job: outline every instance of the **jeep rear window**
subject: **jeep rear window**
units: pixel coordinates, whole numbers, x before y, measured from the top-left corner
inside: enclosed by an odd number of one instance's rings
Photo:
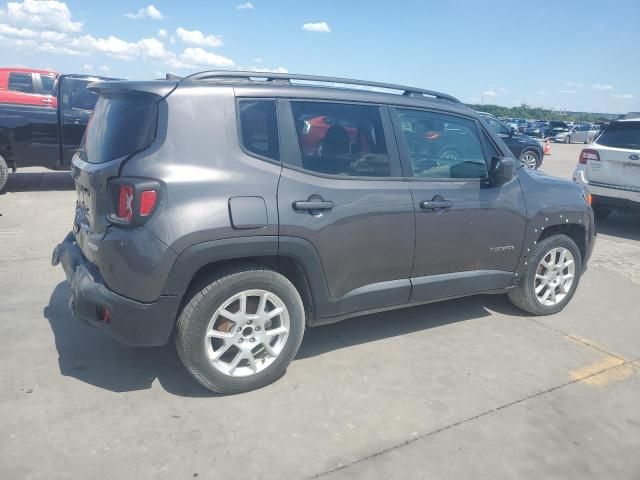
[[[146,148],[151,144],[155,137],[157,113],[157,104],[153,96],[145,94],[127,94],[125,95],[117,95],[101,96],[97,102],[87,128],[81,149],[81,158],[90,163],[102,163],[133,154]]]
[[[614,122],[605,130],[597,140],[599,145],[617,148],[630,149],[640,149],[640,122]]]
[[[248,152],[275,160],[279,160],[279,151],[277,119],[275,101],[271,100],[243,100],[238,102],[241,129],[242,145]]]

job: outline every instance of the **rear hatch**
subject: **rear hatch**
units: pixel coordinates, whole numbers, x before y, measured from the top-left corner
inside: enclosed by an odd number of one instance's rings
[[[587,164],[587,175],[588,181],[635,191],[640,191],[640,120],[632,121],[614,121],[598,138],[593,146],[598,152],[600,161],[591,160]]]
[[[156,133],[159,101],[175,88],[177,82],[103,82],[88,87],[100,95],[79,149],[73,158],[71,170],[77,193],[76,209],[73,229],[76,240],[86,257],[92,262],[98,249],[98,244],[111,224],[107,218],[111,202],[108,191],[108,183],[118,176],[123,164],[134,155],[146,149],[153,143]]]

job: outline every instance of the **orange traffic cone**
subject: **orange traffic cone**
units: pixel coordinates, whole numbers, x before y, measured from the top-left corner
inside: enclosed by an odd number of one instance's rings
[[[546,140],[543,152],[544,152],[544,155],[551,155],[551,152],[550,141],[547,137],[547,140]]]

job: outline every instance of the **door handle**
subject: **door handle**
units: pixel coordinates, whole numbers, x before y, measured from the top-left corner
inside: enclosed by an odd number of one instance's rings
[[[330,201],[294,201],[292,204],[293,209],[299,211],[319,211],[330,210],[334,207],[334,203]]]
[[[423,201],[420,203],[420,207],[425,210],[437,210],[448,209],[453,206],[453,202],[449,200],[434,200],[430,201]]]

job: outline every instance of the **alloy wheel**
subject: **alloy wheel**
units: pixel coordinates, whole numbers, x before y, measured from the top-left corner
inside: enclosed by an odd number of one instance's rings
[[[538,168],[537,167],[537,159],[535,155],[533,153],[529,152],[525,152],[520,158],[521,164],[527,168],[534,169]]]
[[[536,270],[534,285],[535,294],[538,301],[545,306],[554,306],[563,301],[568,294],[574,281],[575,275],[575,260],[571,251],[563,247],[559,247],[551,250],[542,258]]]
[[[205,347],[209,362],[220,372],[233,377],[245,377],[259,373],[271,365],[278,357],[285,347],[290,329],[289,313],[284,302],[274,293],[264,290],[247,290],[234,295],[224,302],[216,311],[209,322],[205,336]]]

